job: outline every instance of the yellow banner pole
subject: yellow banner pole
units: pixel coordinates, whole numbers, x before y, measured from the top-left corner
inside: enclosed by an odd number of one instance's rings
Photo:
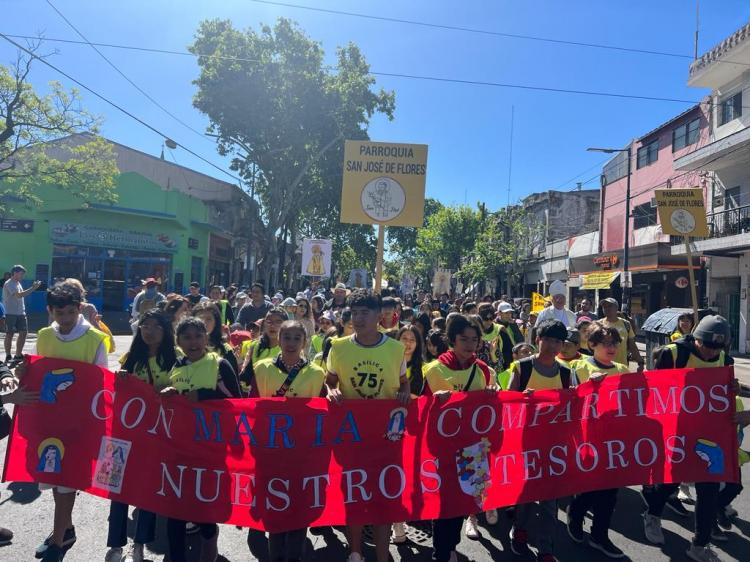
[[[699,321],[698,314],[697,291],[695,281],[695,277],[693,269],[693,262],[690,244],[690,237],[686,235],[685,240],[690,287],[694,320],[694,326],[697,326]]]
[[[385,232],[385,225],[381,224],[378,224],[378,239],[377,246],[376,271],[375,292],[379,294],[381,292],[383,269],[384,252]]]

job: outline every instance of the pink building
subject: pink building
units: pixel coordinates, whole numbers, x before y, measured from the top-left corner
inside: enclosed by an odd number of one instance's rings
[[[675,160],[705,146],[708,141],[707,105],[701,102],[630,143],[631,155],[629,253],[629,269],[632,273],[631,310],[638,326],[650,314],[666,306],[685,307],[690,306],[690,290],[685,281],[688,275],[686,257],[672,254],[669,236],[662,233],[654,200],[655,189],[706,186],[705,174],[699,171],[683,172],[675,170]],[[603,167],[602,177],[600,229],[594,247],[598,244],[598,250],[587,256],[570,257],[571,276],[578,275],[582,289],[577,292],[585,291],[587,274],[612,271],[610,290],[602,290],[602,296],[613,296],[620,301],[622,292],[619,273],[623,270],[628,166],[627,151],[620,152]],[[699,285],[699,299],[703,296],[704,276],[700,260],[696,258],[694,264]]]

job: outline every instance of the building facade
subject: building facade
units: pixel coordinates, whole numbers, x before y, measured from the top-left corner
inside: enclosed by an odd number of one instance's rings
[[[0,221],[0,238],[3,248],[0,265],[4,272],[17,262],[27,267],[27,283],[36,278],[49,284],[60,278],[73,277],[81,280],[88,292],[88,298],[102,312],[125,312],[146,277],[156,278],[163,292],[185,293],[190,281],[199,281],[203,287],[239,280],[246,266],[247,238],[243,235],[251,208],[249,198],[238,187],[119,144],[114,143],[120,173],[116,180],[117,201],[113,203],[89,203],[54,187],[38,187],[42,206],[30,208],[12,200],[5,203],[11,212]],[[44,311],[44,294],[40,291],[27,298],[27,308],[31,313]]]
[[[638,327],[652,313],[662,308],[690,306],[690,288],[686,282],[689,272],[685,256],[673,255],[670,237],[662,233],[657,214],[654,191],[658,189],[701,186],[705,188],[706,178],[699,172],[686,173],[677,170],[675,163],[678,159],[703,147],[708,141],[708,116],[704,104],[698,104],[630,143],[604,166],[601,178],[601,217],[596,250],[585,256],[577,252],[570,259],[571,275],[580,278],[571,283],[578,286],[578,294],[596,298],[607,296],[622,300],[621,272],[624,266],[625,221],[629,220],[629,239],[628,268],[632,275],[631,313]],[[699,299],[705,295],[705,276],[700,258],[694,258],[692,266],[697,276]],[[607,281],[604,288],[586,290],[592,279]],[[628,165],[628,145],[630,149],[630,197],[627,199]]]
[[[733,329],[733,339],[736,349],[742,353],[750,352],[750,332],[747,325],[747,319],[750,312],[747,295],[750,282],[750,22],[704,54],[690,66],[688,81],[689,86],[711,89],[707,111],[708,123],[707,142],[697,150],[681,156],[675,163],[677,169],[688,174],[699,174],[705,180],[707,201],[709,236],[692,244],[693,252],[704,257],[708,262],[707,290],[708,304],[728,318]],[[672,249],[673,255],[685,255],[684,245],[675,243]]]

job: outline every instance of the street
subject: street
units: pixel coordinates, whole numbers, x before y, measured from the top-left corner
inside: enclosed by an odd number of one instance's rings
[[[641,513],[645,507],[636,487],[621,490],[612,526],[610,537],[634,561],[688,560],[684,555],[692,535],[692,517],[679,517],[666,510],[663,522],[666,544],[661,548],[644,543]],[[35,484],[5,483],[0,486],[0,525],[10,528],[15,534],[12,544],[0,548],[0,561],[14,561],[32,560],[34,549],[51,530],[53,502],[50,492],[40,493]],[[78,541],[65,558],[72,562],[84,562],[103,559],[106,552],[106,523],[109,501],[79,493],[74,513]],[[501,512],[499,524],[489,527],[480,515],[481,538],[475,541],[464,538],[458,549],[460,561],[518,560],[510,551],[508,537],[511,520]],[[716,544],[716,550],[724,561],[747,561],[750,550],[750,502],[745,492],[732,505],[739,513],[733,529],[728,534],[729,542]],[[347,550],[344,536],[340,529],[323,528],[309,533],[306,561],[346,561]],[[253,545],[254,558],[248,551],[247,532],[225,524],[220,530],[219,551],[225,561],[267,560],[263,543]],[[393,560],[428,561],[431,553],[430,525],[426,522],[418,522],[408,527],[409,540],[406,544],[390,547]],[[556,553],[561,561],[587,560],[603,561],[609,559],[586,546],[575,545],[568,537],[564,526],[566,501],[561,501],[556,536]],[[147,559],[156,562],[165,560],[166,540],[164,519],[157,521],[157,541],[148,545]],[[116,336],[117,352],[110,355],[110,366],[115,369],[119,355],[128,349],[130,337]],[[736,374],[744,385],[750,384],[750,361],[739,358]],[[199,541],[193,536],[188,543],[193,546],[191,561],[199,559],[195,547]],[[0,444],[0,452],[4,459],[7,439]],[[135,526],[130,520],[128,532],[132,539]],[[28,341],[26,352],[33,352],[34,341]],[[368,550],[368,560],[374,559],[374,551]],[[746,437],[744,445],[749,449],[750,441]]]

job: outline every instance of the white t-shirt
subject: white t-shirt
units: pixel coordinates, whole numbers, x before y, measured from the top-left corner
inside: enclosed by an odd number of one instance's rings
[[[12,279],[8,279],[3,286],[3,302],[6,310],[6,314],[11,315],[25,315],[25,307],[24,298],[16,296],[16,295],[24,290],[21,283]]]

